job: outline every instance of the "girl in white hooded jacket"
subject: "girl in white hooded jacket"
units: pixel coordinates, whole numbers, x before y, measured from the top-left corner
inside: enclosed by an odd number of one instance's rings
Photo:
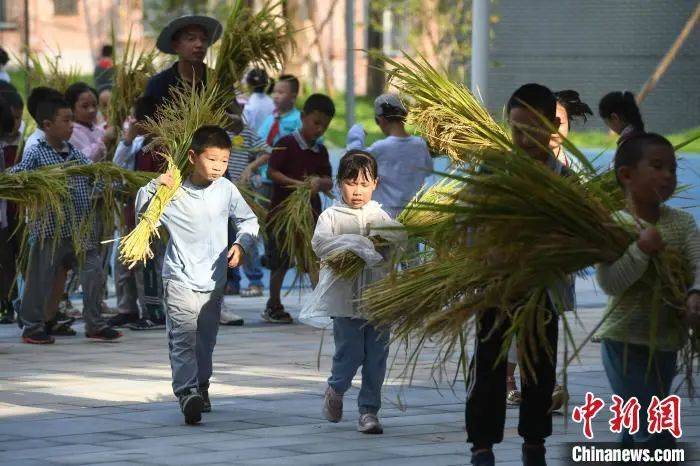
[[[379,329],[370,324],[359,312],[357,301],[364,286],[382,277],[389,271],[391,247],[382,247],[377,251],[370,237],[380,237],[384,240],[398,245],[405,240],[405,231],[384,229],[399,226],[371,197],[378,184],[377,163],[369,153],[359,150],[350,150],[340,160],[337,181],[343,198],[322,213],[318,220],[312,241],[313,250],[322,261],[334,252],[345,250],[353,251],[367,263],[364,270],[356,279],[346,279],[338,277],[327,267],[322,266],[319,283],[301,314],[307,317],[330,317],[333,321],[335,348],[331,373],[325,395],[323,413],[329,422],[338,422],[342,419],[343,395],[350,387],[358,368],[362,365],[362,383],[358,398],[359,413],[358,432],[377,434],[384,432],[377,415],[381,405],[381,389],[385,376],[389,342],[389,329]]]

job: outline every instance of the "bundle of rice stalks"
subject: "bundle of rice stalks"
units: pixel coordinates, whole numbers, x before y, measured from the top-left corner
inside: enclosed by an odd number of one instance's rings
[[[281,255],[289,257],[293,263],[296,271],[295,285],[302,286],[304,273],[314,277],[318,276],[319,268],[318,260],[313,251],[311,245],[314,229],[314,218],[310,199],[312,194],[309,182],[295,187],[292,193],[276,208],[270,213],[269,222],[272,227],[272,232],[275,236]]]
[[[293,44],[293,33],[289,19],[283,13],[282,2],[272,3],[266,2],[257,13],[243,0],[235,0],[225,24],[223,33],[220,41],[214,68],[214,76],[221,89],[230,90],[238,86],[248,68],[254,66],[271,69],[280,69],[286,60],[288,52]]]
[[[130,114],[131,108],[136,98],[143,94],[148,80],[156,71],[154,64],[158,53],[154,48],[148,51],[138,49],[133,41],[130,33],[121,55],[116,58],[114,65],[114,85],[110,102],[109,117],[109,124],[117,130],[117,141],[123,124]],[[108,148],[107,154],[111,159],[116,145],[115,141],[115,146]],[[113,32],[113,43],[117,42]]]
[[[322,265],[329,267],[336,276],[346,279],[355,279],[364,269],[366,265],[365,261],[351,250],[342,250],[334,253],[322,260]],[[372,242],[376,249],[386,247],[390,247],[390,243],[377,236],[373,236],[369,238]]]
[[[566,275],[578,272],[597,263],[613,261],[622,255],[635,237],[635,232],[613,220],[614,200],[590,189],[576,177],[564,178],[523,154],[507,156],[482,150],[478,158],[489,167],[489,174],[444,175],[461,183],[469,189],[462,190],[451,205],[433,204],[434,211],[453,215],[453,222],[443,226],[448,229],[444,234],[463,238],[464,248],[447,247],[440,256],[416,268],[408,270],[370,286],[364,294],[365,313],[375,324],[393,326],[398,338],[415,333],[453,341],[473,316],[483,312],[495,312],[512,322],[510,334],[529,335],[532,341],[526,341],[525,354],[535,354],[535,336],[543,331],[542,321],[536,327],[523,327],[541,318],[539,299],[532,290],[552,289]],[[678,257],[670,250],[654,260],[650,286],[660,286],[664,300],[654,304],[659,313],[663,304],[676,308],[684,306],[685,273],[671,273]],[[523,365],[531,368],[531,361],[526,358]]]
[[[131,268],[138,262],[152,257],[150,242],[153,237],[158,235],[156,225],[166,207],[175,195],[182,182],[189,174],[190,167],[187,155],[195,131],[202,126],[207,125],[224,126],[227,121],[225,109],[230,94],[222,92],[216,84],[209,84],[202,89],[172,90],[172,99],[160,106],[155,117],[146,121],[145,130],[153,136],[153,146],[162,148],[162,154],[168,161],[168,171],[172,173],[175,183],[172,188],[162,185],[158,187],[156,194],[134,229],[120,241],[120,260]]]
[[[423,57],[415,58],[404,54],[405,64],[384,56],[378,56],[392,68],[388,71],[390,82],[402,93],[410,96],[412,100],[408,115],[407,122],[416,127],[434,151],[446,155],[459,164],[473,161],[472,154],[485,149],[507,151],[511,146],[509,133],[504,126],[496,122],[480,102],[464,85],[455,83],[431,66]]]
[[[32,87],[44,86],[52,88],[64,93],[71,84],[81,81],[81,76],[80,69],[76,66],[72,66],[67,69],[60,67],[62,57],[59,50],[52,58],[48,55],[40,56],[35,52],[30,51],[28,54],[29,62],[29,69],[24,68],[29,82]],[[23,59],[18,62],[24,63]]]
[[[339,251],[332,254],[322,261],[322,265],[328,267],[332,270],[333,274],[341,278],[348,279],[354,279],[364,270],[365,264],[364,260],[353,252],[348,250],[343,251]]]

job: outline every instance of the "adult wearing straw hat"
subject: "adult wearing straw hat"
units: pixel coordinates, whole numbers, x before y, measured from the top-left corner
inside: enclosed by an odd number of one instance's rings
[[[146,88],[145,95],[156,97],[159,104],[170,97],[171,89],[203,85],[206,81],[207,70],[204,61],[208,48],[220,38],[223,30],[221,23],[217,20],[211,17],[196,15],[188,15],[174,19],[168,23],[159,35],[156,44],[157,48],[164,53],[178,56],[178,61],[168,68],[150,78]]]

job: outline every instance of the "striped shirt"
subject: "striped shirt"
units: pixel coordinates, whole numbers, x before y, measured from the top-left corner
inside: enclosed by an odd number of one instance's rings
[[[607,310],[610,314],[597,333],[597,337],[640,345],[650,346],[651,318],[651,305],[654,291],[647,280],[642,280],[649,270],[652,258],[639,249],[636,241],[630,245],[625,254],[613,263],[599,264],[597,268],[597,280],[604,292],[609,295]],[[684,260],[688,261],[694,274],[694,280],[689,290],[700,290],[700,238],[694,218],[687,212],[662,205],[660,218],[654,227],[658,230],[666,247],[680,252]],[[677,350],[684,345],[684,326],[676,309],[664,306],[658,317],[656,343],[659,350]],[[617,220],[624,224],[635,225],[636,221],[628,212],[618,212]],[[651,226],[640,219],[644,228]]]
[[[270,148],[253,130],[246,126],[238,135],[228,132],[233,142],[228,165],[228,171],[229,179],[233,182],[237,182],[247,165],[263,154],[270,152]]]
[[[56,231],[58,226],[55,212],[49,209],[29,224],[30,233],[29,237],[31,241],[41,240],[57,237],[62,239],[69,238],[77,231],[81,223],[90,215],[93,205],[92,198],[94,194],[93,182],[90,178],[83,176],[73,176],[69,184],[72,206],[64,205],[63,212],[64,221],[60,224],[60,231]],[[10,168],[8,172],[13,173],[26,171],[48,166],[66,164],[87,165],[91,163],[87,158],[70,143],[65,142],[62,152],[58,152],[47,143],[45,139],[40,139],[38,143],[29,150],[18,164]],[[96,238],[96,226],[94,220],[92,228],[88,228],[87,234],[80,239],[82,244],[88,248],[95,246]]]

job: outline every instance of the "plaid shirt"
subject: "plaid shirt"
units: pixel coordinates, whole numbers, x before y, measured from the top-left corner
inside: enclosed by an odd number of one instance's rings
[[[57,226],[55,211],[47,208],[44,215],[39,216],[29,223],[30,232],[29,236],[31,241],[39,239],[55,238],[59,233],[61,239],[71,238],[83,219],[89,216],[92,209],[92,196],[94,189],[90,178],[82,176],[73,176],[70,181],[69,186],[72,205],[64,205],[63,212],[64,220],[60,227],[60,232],[56,232]],[[80,165],[86,165],[91,163],[84,155],[68,142],[64,143],[63,151],[59,152],[50,146],[45,140],[41,139],[38,143],[27,152],[19,163],[7,171],[12,173],[33,170],[43,167],[68,163]],[[86,236],[80,239],[80,243],[87,248],[94,246],[96,239],[96,227],[94,221]]]

